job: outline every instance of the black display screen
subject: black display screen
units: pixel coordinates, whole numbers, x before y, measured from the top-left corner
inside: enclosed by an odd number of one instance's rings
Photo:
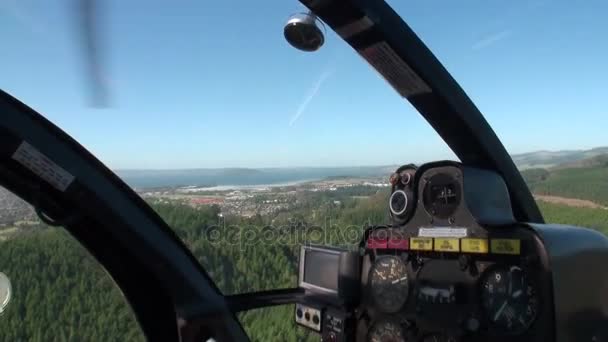
[[[339,258],[339,254],[333,253],[326,251],[310,249],[305,251],[303,282],[326,289],[338,291]]]

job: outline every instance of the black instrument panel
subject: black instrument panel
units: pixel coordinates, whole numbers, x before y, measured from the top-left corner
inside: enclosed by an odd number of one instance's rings
[[[552,278],[546,249],[535,230],[528,225],[514,221],[508,192],[501,177],[493,172],[465,166],[455,162],[437,162],[416,167],[412,165],[403,166],[390,176],[391,192],[387,205],[392,220],[391,225],[368,227],[357,251],[342,251],[336,264],[338,279],[335,300],[324,302],[322,312],[330,307],[345,315],[325,328],[326,317],[316,323],[324,341],[340,341],[353,340],[353,333],[357,341],[474,341],[553,341],[555,331]],[[312,286],[309,301],[320,301],[319,294],[312,293],[316,288]],[[308,258],[301,258],[301,269],[306,270]],[[312,262],[311,267],[321,268],[320,262]]]
[[[543,244],[533,231],[513,221],[507,190],[499,176],[482,170],[466,168],[455,162],[440,162],[424,165],[419,168],[405,167],[408,181],[403,183],[404,167],[391,176],[392,193],[406,194],[407,199],[395,201],[394,195],[388,200],[393,226],[375,228],[366,237],[361,276],[362,296],[358,310],[357,341],[512,341],[544,341],[552,339],[553,315],[551,278]],[[399,210],[394,210],[395,204],[404,204]]]
[[[448,161],[441,161],[422,165],[418,168],[411,165],[402,166],[389,178],[392,185],[391,194],[388,205],[390,209],[393,227],[401,227],[407,230],[429,227],[467,228],[467,236],[484,236],[486,226],[503,226],[515,224],[508,191],[501,177],[496,173],[478,168],[468,167],[456,162]],[[405,173],[410,181],[405,184],[401,182]],[[403,203],[407,205],[398,205]]]
[[[477,253],[404,250],[400,248],[368,248],[363,258],[361,284],[363,289],[361,302],[359,324],[367,327],[367,331],[377,331],[379,326],[390,323],[391,328],[379,330],[394,330],[395,322],[399,322],[399,335],[407,337],[396,341],[423,341],[429,338],[444,338],[451,341],[510,341],[515,338],[521,341],[549,341],[553,316],[550,275],[540,240],[530,231],[524,227],[511,227],[507,240],[503,231],[489,230],[489,242],[496,247],[504,241],[520,241],[518,254],[498,254],[505,249],[497,248],[498,253]],[[369,239],[392,234],[394,228],[386,228],[370,234]],[[372,341],[372,337],[359,335],[358,341]],[[404,236],[399,231],[397,236]]]
[[[439,164],[435,167],[427,168],[423,166],[416,172],[414,185],[416,196],[416,205],[410,219],[404,225],[407,231],[422,228],[450,227],[455,228],[466,228],[474,235],[482,232],[473,215],[469,212],[464,194],[463,171],[458,165],[448,163],[446,164]]]

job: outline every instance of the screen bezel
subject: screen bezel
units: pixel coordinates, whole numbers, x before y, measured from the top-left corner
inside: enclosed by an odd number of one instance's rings
[[[301,246],[300,252],[299,273],[299,279],[298,286],[307,290],[327,294],[338,295],[338,289],[331,289],[312,284],[304,281],[304,275],[306,259],[306,251],[312,251],[321,252],[338,256],[337,271],[336,277],[339,277],[339,256],[343,250],[338,250],[325,247],[309,246]]]

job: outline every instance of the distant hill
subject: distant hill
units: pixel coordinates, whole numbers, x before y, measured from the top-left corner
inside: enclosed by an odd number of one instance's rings
[[[575,163],[581,160],[586,159],[605,154],[608,154],[608,147],[599,147],[587,150],[572,150],[550,151],[538,151],[512,155],[513,160],[519,169],[542,168],[550,168],[562,164]]]
[[[260,185],[289,183],[299,181],[308,181],[325,179],[333,177],[386,177],[397,168],[397,165],[385,165],[383,166],[340,167],[305,167],[283,168],[227,168],[155,170],[144,169],[138,170],[114,170],[117,174],[131,186],[137,188],[149,188],[187,186],[206,187],[219,186]],[[558,167],[566,168],[577,167],[588,167],[608,162],[608,157],[601,157],[608,154],[608,147],[599,147],[588,150],[540,151],[511,155],[519,170],[536,169],[546,169]],[[403,160],[403,163],[412,161]],[[596,157],[599,159],[589,159]],[[540,173],[535,176],[540,177]]]
[[[608,154],[597,155],[592,157],[579,160],[572,162],[557,165],[552,168],[553,169],[577,168],[601,167],[605,167],[608,166]]]

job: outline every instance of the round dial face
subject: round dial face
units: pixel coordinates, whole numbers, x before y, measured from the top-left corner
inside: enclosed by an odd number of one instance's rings
[[[389,202],[390,209],[392,214],[397,216],[404,214],[407,208],[408,200],[407,194],[402,190],[396,190],[391,196]]]
[[[426,210],[430,215],[441,218],[447,218],[453,214],[460,204],[461,190],[460,184],[450,175],[441,173],[438,173],[431,177],[426,184],[423,193],[423,203]]]
[[[526,276],[522,269],[516,266],[509,267],[502,267],[491,269],[485,274],[481,284],[482,288],[481,300],[488,319],[493,327],[504,333],[517,334],[524,333],[534,321],[536,317],[539,305],[534,285]]]
[[[399,176],[401,184],[406,185],[410,183],[412,177],[410,173],[406,170],[400,172]]]
[[[368,336],[368,342],[406,342],[406,340],[403,329],[399,323],[392,321],[379,321],[374,324],[369,331]]]
[[[399,311],[406,301],[408,297],[409,289],[409,282],[406,265],[401,258],[394,256],[385,256],[377,259],[371,270],[370,283],[371,296],[377,308],[383,312],[392,313]]]

